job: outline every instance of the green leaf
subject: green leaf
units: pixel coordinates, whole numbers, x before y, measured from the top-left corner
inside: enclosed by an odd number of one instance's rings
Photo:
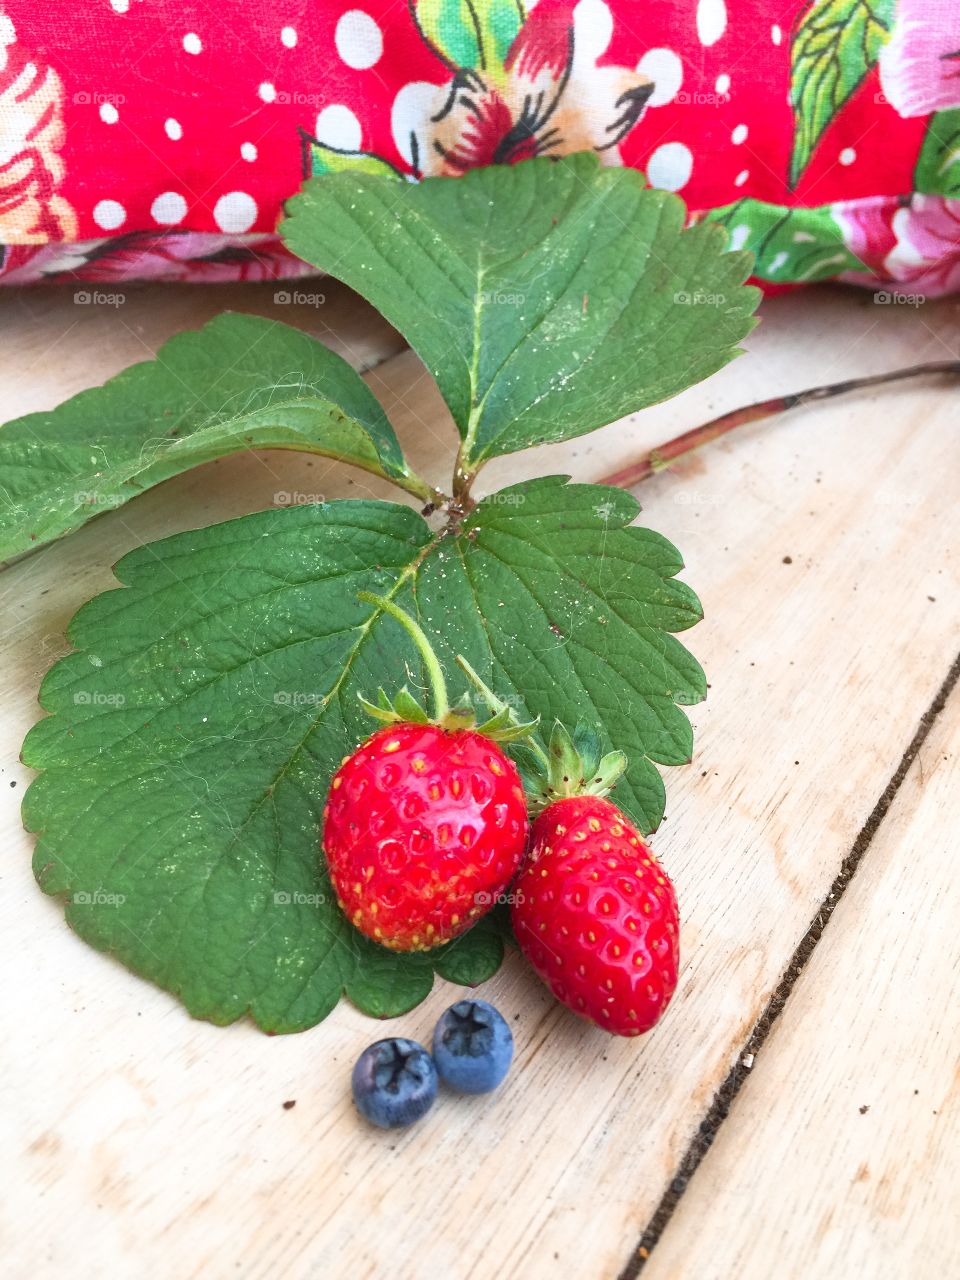
[[[520,0],[410,0],[413,15],[425,39],[452,69],[495,70],[501,68],[524,19],[524,9]]]
[[[353,1003],[364,1012],[374,1017],[389,1018],[398,1016],[417,1006],[430,992],[433,986],[435,967],[434,959],[424,954],[409,955],[401,959],[387,949],[370,945],[364,948],[361,961],[355,965],[351,974],[344,984],[344,992]],[[493,967],[494,973],[499,966],[499,959]],[[287,1029],[301,1029],[296,1026]],[[468,950],[471,944],[465,943]]]
[[[894,16],[895,0],[814,0],[796,25],[791,48],[791,98],[795,116],[795,136],[790,168],[790,183],[796,185],[822,135],[837,113],[859,87],[878,59],[882,48],[889,36]]]
[[[463,438],[464,469],[472,470],[490,456],[583,434],[637,409],[672,396],[723,366],[736,352],[735,345],[750,329],[759,291],[742,285],[751,261],[745,253],[725,252],[724,234],[710,223],[683,230],[684,207],[675,195],[644,189],[642,177],[631,170],[601,168],[594,154],[581,154],[554,161],[546,159],[474,170],[459,178],[401,184],[351,172],[314,180],[290,204],[283,237],[295,254],[345,281],[371,301],[406,337],[437,381]],[[711,297],[711,305],[689,305],[695,291]]]
[[[464,986],[478,986],[496,972],[503,958],[503,932],[492,914],[484,917],[464,938],[456,939],[435,953],[436,972],[446,980]]]
[[[342,172],[357,172],[373,174],[399,181],[403,176],[392,165],[374,154],[361,151],[343,151],[319,142],[306,132],[302,132],[302,137],[304,152],[304,163],[303,170],[305,175],[326,175]]]
[[[50,412],[34,413],[0,427],[0,560],[24,551],[79,527],[97,514],[120,506],[144,490],[198,464],[251,448],[296,449],[338,458],[409,484],[411,479],[395,436],[379,403],[346,361],[299,330],[255,316],[224,314],[197,331],[180,334],[161,347],[155,360],[132,366],[99,388],[80,393]]]
[[[693,591],[675,579],[680,556],[661,536],[630,525],[639,504],[622,491],[549,479],[508,490],[475,508],[458,533],[433,533],[421,517],[405,507],[375,502],[345,502],[268,511],[140,548],[116,566],[122,588],[99,596],[78,612],[67,633],[76,650],[50,670],[40,693],[47,716],[29,734],[22,758],[41,772],[24,799],[24,821],[38,836],[34,871],[45,892],[68,896],[67,920],[88,941],[180,997],[193,1014],[224,1024],[249,1013],[263,1029],[293,1032],[329,1014],[342,993],[376,1016],[396,1016],[427,994],[434,969],[454,981],[478,983],[499,964],[501,931],[485,923],[435,954],[402,957],[381,949],[353,930],[337,907],[319,857],[319,827],[330,777],[342,758],[373,729],[357,695],[423,685],[424,673],[413,641],[389,616],[356,598],[360,590],[384,596],[417,614],[442,660],[454,697],[468,688],[453,655],[462,653],[498,695],[548,722],[598,721],[605,743],[626,750],[631,765],[615,796],[646,832],[663,816],[663,784],[655,764],[688,760],[692,731],[680,707],[705,695],[701,668],[672,635],[701,616]]]
[[[936,194],[955,198],[960,196],[960,107],[934,113],[929,120],[915,171],[914,186],[917,191],[926,194]]]
[[[754,258],[754,276],[772,282],[804,283],[827,279],[846,271],[866,271],[866,267],[846,246],[842,231],[828,206],[809,208],[789,208],[752,199],[743,199],[732,204],[710,211],[705,218],[725,226],[734,242],[751,252]]]

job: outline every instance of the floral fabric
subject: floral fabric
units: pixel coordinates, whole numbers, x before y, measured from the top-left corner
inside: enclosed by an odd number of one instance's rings
[[[936,293],[960,288],[960,4],[955,0],[576,0],[318,0],[286,7],[261,0],[91,0],[80,8],[55,1],[0,0],[0,280],[261,279],[310,274],[275,236],[282,203],[308,175],[359,167],[405,180],[589,148],[606,163],[636,166],[651,185],[680,193],[693,217],[723,221],[734,244],[755,251],[757,279],[773,287],[839,276],[904,292]]]

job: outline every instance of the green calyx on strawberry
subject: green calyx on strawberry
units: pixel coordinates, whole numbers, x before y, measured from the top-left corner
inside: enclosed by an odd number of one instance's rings
[[[622,751],[614,750],[604,754],[600,737],[590,725],[579,723],[572,736],[559,720],[554,723],[546,752],[534,736],[538,721],[521,722],[511,707],[498,698],[463,657],[457,657],[458,663],[478,690],[493,714],[490,722],[512,727],[520,744],[514,752],[525,786],[530,812],[535,815],[556,800],[579,795],[607,796],[627,768],[627,757]]]
[[[475,710],[470,700],[465,697],[457,706],[449,707],[443,692],[444,703],[437,705],[436,685],[434,689],[435,713],[432,718],[425,708],[410,692],[407,686],[403,686],[399,692],[391,699],[381,687],[378,691],[377,703],[373,703],[361,695],[359,700],[365,711],[372,717],[386,724],[400,723],[431,724],[450,731],[472,730],[499,744],[526,739],[536,727],[536,721],[518,722],[512,718],[508,707],[496,712],[478,724]],[[360,598],[367,599],[367,593],[360,593]]]
[[[342,763],[332,780],[324,815],[322,841],[329,874],[340,905],[353,925],[372,940],[397,951],[429,950],[461,934],[497,902],[518,870],[529,830],[525,798],[517,769],[498,744],[527,736],[533,726],[518,724],[508,709],[498,710],[479,726],[468,702],[451,709],[441,665],[420,626],[389,599],[361,593],[360,598],[396,618],[416,643],[431,683],[434,717],[404,688],[391,700],[382,689],[376,704],[361,699],[366,710],[385,723]]]
[[[616,750],[602,755],[599,735],[589,726],[579,724],[572,736],[558,720],[554,725],[546,755],[529,745],[525,751],[526,762],[536,759],[540,767],[522,767],[531,812],[537,814],[555,801],[576,796],[604,797],[609,793],[626,769],[627,759],[622,751]]]
[[[572,1011],[614,1035],[636,1036],[654,1027],[676,988],[679,959],[679,920],[673,884],[636,828],[606,795],[625,770],[627,758],[618,750],[602,756],[599,738],[591,729],[579,728],[572,736],[557,722],[546,751],[532,737],[522,746],[524,779],[537,815],[525,864],[511,890],[511,919],[519,948],[556,997]],[[460,660],[492,708],[499,703],[478,677]]]

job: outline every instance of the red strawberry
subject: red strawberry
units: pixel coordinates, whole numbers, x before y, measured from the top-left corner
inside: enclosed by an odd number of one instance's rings
[[[668,1005],[677,983],[679,922],[674,888],[653,854],[632,825],[610,800],[586,793],[557,800],[547,805],[534,824],[529,857],[513,891],[512,924],[521,950],[558,999],[574,1011],[614,1035],[635,1036],[652,1028]]]
[[[324,815],[323,843],[328,871],[340,905],[357,929],[384,946],[400,951],[429,950],[464,932],[501,896],[520,865],[528,833],[526,802],[517,770],[493,739],[507,740],[525,735],[528,727],[511,724],[509,714],[501,712],[476,729],[471,708],[450,710],[442,669],[421,628],[392,602],[362,593],[360,598],[375,603],[402,623],[417,644],[430,678],[435,706],[433,722],[405,688],[391,704],[381,689],[379,706],[364,702],[368,712],[387,722],[343,762],[333,778]]]
[[[323,840],[329,872],[341,906],[356,928],[385,946],[402,951],[429,949],[463,932],[502,895],[521,862],[528,830],[525,800],[516,768],[492,740],[477,731],[444,729],[436,724],[395,723],[377,731],[342,765],[333,778],[325,818]]]
[[[626,756],[617,750],[602,756],[599,735],[581,726],[573,737],[557,721],[546,752],[532,736],[525,745],[528,789],[535,819],[529,856],[511,894],[513,927],[520,949],[556,996],[572,1010],[613,1034],[635,1036],[652,1028],[670,1001],[677,983],[679,922],[674,887],[633,825],[612,802],[604,798],[626,768]],[[508,715],[507,709],[461,659],[464,668],[492,707]]]

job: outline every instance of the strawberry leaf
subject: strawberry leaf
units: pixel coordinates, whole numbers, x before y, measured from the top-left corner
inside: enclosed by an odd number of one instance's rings
[[[251,448],[288,448],[340,458],[410,486],[411,480],[400,447],[380,405],[353,369],[343,359],[299,330],[255,316],[224,314],[197,331],[178,335],[161,347],[155,360],[131,367],[98,388],[82,392],[54,410],[27,415],[0,428],[0,560],[77,529],[94,516],[121,505],[145,489],[200,463]]]
[[[601,168],[593,153],[474,170],[455,180],[440,178],[412,184],[351,171],[314,179],[291,201],[282,234],[292,251],[361,292],[405,336],[435,378],[463,437],[463,466],[469,472],[491,456],[577,436],[684,390],[725,365],[750,327],[759,291],[742,285],[750,266],[749,254],[725,251],[724,230],[709,224],[683,230],[684,206],[676,196],[644,188],[642,176],[630,170]]]
[[[493,917],[488,915],[479,921],[465,937],[455,939],[434,953],[435,970],[440,976],[451,982],[466,986],[476,986],[484,981],[499,967],[503,954],[503,932]]]
[[[597,722],[604,744],[623,747],[631,763],[614,796],[648,832],[662,817],[663,785],[654,763],[677,763],[690,757],[691,730],[679,706],[704,696],[703,672],[672,635],[701,616],[695,595],[674,576],[682,566],[676,551],[656,533],[628,526],[639,510],[635,499],[620,491],[550,478],[514,488],[475,508],[459,531],[436,532],[406,507],[376,502],[344,502],[268,511],[140,548],[116,566],[122,588],[96,597],[77,613],[67,633],[76,650],[50,670],[40,694],[48,713],[27,737],[23,760],[41,772],[23,802],[25,823],[38,834],[34,871],[44,891],[66,896],[68,921],[86,940],[177,995],[195,1015],[223,1024],[247,1014],[271,1032],[303,1029],[326,1017],[342,993],[378,1017],[402,1013],[426,995],[435,969],[453,981],[476,984],[496,970],[502,951],[501,932],[491,919],[436,953],[406,957],[383,950],[354,931],[337,907],[318,854],[320,821],[330,776],[341,759],[374,728],[357,695],[424,684],[420,660],[411,639],[381,609],[358,600],[360,590],[383,596],[416,613],[443,661],[453,695],[468,689],[453,655],[462,653],[503,700],[545,720]]]

